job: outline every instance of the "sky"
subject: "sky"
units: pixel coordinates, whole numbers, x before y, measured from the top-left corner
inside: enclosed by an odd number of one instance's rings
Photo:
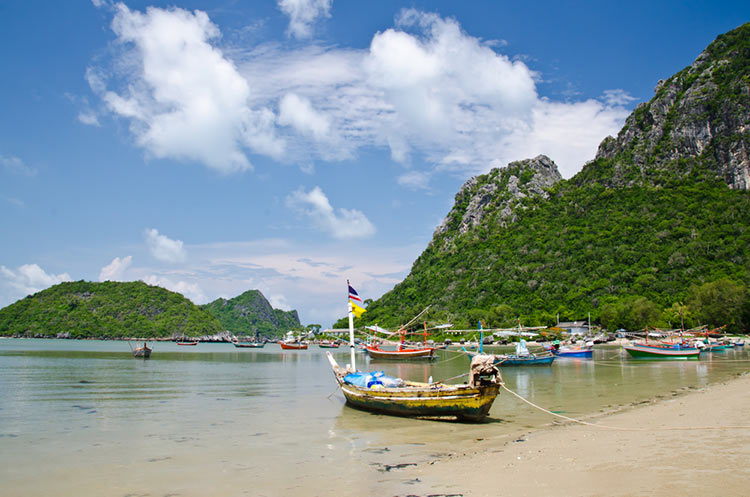
[[[570,178],[595,156],[600,140],[617,133],[636,104],[650,100],[656,83],[689,65],[716,36],[750,21],[750,2],[712,1],[553,2],[451,1],[232,0],[159,2],[0,0],[0,308],[63,281],[141,281],[179,292],[198,305],[258,288],[276,308],[298,311],[302,323],[328,326],[347,313],[347,279],[364,299],[376,299],[403,280],[452,206],[455,194],[470,177],[543,153],[555,161],[563,177]]]

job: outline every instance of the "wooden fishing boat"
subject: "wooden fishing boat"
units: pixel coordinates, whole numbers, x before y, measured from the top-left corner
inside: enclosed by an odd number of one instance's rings
[[[493,358],[494,365],[499,366],[532,366],[551,365],[554,361],[556,356],[550,352],[546,352],[542,354],[534,354],[529,352],[526,346],[526,341],[522,339],[516,343],[516,354],[493,354],[489,356]],[[471,358],[479,354],[471,352],[464,349],[464,350]]]
[[[540,354],[518,355],[514,354],[502,355],[494,355],[494,364],[498,366],[534,366],[551,365],[557,357],[554,354],[549,353],[545,354]]]
[[[290,342],[280,341],[279,344],[283,350],[307,350],[308,347],[306,343],[298,342]]]
[[[319,348],[338,348],[339,346],[339,344],[335,342],[321,342],[318,344]]]
[[[150,357],[153,348],[148,347],[147,343],[145,341],[141,347],[136,346],[132,351],[133,357],[138,358],[143,358],[145,359]]]
[[[368,374],[340,368],[329,351],[327,355],[337,382],[341,388],[347,403],[352,407],[373,412],[399,416],[439,418],[450,417],[462,421],[479,421],[487,415],[499,391],[501,380],[500,372],[492,363],[492,358],[488,356],[477,356],[473,358],[470,366],[468,384],[454,385],[439,383],[420,383],[405,381],[399,378],[388,377],[379,372]]]
[[[232,341],[233,345],[238,348],[263,348],[265,344],[265,342],[246,342]]]
[[[195,346],[199,343],[196,341],[176,341],[177,345],[184,346]]]
[[[672,359],[677,360],[698,359],[701,351],[698,347],[681,343],[643,343],[635,342],[628,345],[623,345],[623,347],[630,355],[633,359]]]
[[[560,357],[583,358],[593,358],[593,346],[577,345],[572,345],[570,346],[562,346],[558,349],[553,348],[550,350],[555,356]]]
[[[397,350],[386,350],[379,348],[377,345],[365,347],[366,352],[374,359],[388,359],[392,360],[415,359],[426,359],[428,360],[435,359],[435,348],[427,347],[429,348],[412,349],[399,347]]]

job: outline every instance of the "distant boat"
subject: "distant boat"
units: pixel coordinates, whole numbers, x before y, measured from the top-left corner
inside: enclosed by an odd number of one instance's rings
[[[309,347],[306,343],[298,342],[290,342],[280,341],[279,344],[283,350],[305,350]]]
[[[146,344],[145,340],[142,346],[138,347],[136,342],[136,348],[132,349],[133,357],[137,358],[141,358],[145,359],[150,357],[153,348],[148,347],[147,342]]]
[[[184,346],[195,346],[199,343],[196,341],[188,341],[182,340],[184,341],[176,341],[177,345]]]
[[[558,357],[585,358],[593,358],[593,346],[585,345],[570,345],[566,346],[564,345],[556,349],[554,347],[548,350]]]
[[[335,342],[321,342],[318,344],[319,348],[338,348],[339,346],[339,344]]]
[[[397,416],[420,417],[451,417],[461,421],[479,421],[487,415],[499,391],[501,381],[500,374],[488,356],[478,356],[473,359],[470,367],[468,384],[452,385],[440,383],[419,383],[406,381],[400,378],[389,377],[380,372],[370,373],[354,372],[340,368],[330,352],[326,352],[337,382],[341,388],[348,405],[363,410]]]
[[[534,354],[530,353],[526,346],[526,341],[522,338],[516,345],[516,354],[503,354],[491,355],[496,366],[522,366],[551,365],[554,361],[556,356],[550,352],[546,352],[542,354]],[[463,350],[471,357],[478,355],[476,353]]]
[[[263,348],[265,344],[265,342],[246,342],[232,341],[233,345],[238,348]]]

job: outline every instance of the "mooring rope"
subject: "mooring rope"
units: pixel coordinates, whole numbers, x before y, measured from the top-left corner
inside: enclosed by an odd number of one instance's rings
[[[750,426],[741,425],[733,426],[717,426],[695,427],[668,427],[640,428],[634,427],[630,428],[624,427],[618,427],[588,422],[556,413],[535,404],[525,398],[519,394],[511,390],[503,383],[499,384],[504,390],[531,406],[541,411],[556,417],[572,422],[588,426],[604,429],[619,431],[637,431],[641,432],[658,431],[685,431],[708,430],[750,429]]]

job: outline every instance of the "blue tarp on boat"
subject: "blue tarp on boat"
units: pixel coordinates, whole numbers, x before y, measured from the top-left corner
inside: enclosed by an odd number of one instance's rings
[[[400,387],[404,386],[404,382],[402,379],[385,375],[384,371],[377,371],[370,373],[365,373],[361,372],[351,373],[344,376],[343,381],[352,385],[364,388],[371,388],[378,385],[385,387]]]

